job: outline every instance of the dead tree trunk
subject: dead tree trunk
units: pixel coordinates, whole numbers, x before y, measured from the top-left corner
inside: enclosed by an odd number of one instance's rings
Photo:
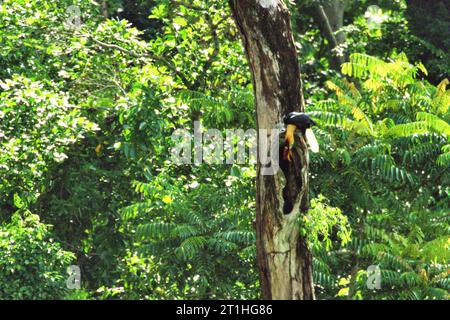
[[[298,218],[308,210],[308,151],[304,138],[297,136],[293,162],[285,162],[280,157],[280,169],[275,175],[263,175],[260,161],[258,161],[256,226],[257,240],[257,257],[263,299],[315,299],[312,280],[312,257],[304,239],[300,235],[297,225]],[[234,17],[242,35],[252,75],[256,105],[258,129],[275,129],[285,114],[292,111],[304,111],[304,104],[299,66],[291,29],[290,16],[283,0],[229,0]]]

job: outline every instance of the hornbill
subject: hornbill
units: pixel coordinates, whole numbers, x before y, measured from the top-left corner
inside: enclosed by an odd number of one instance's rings
[[[310,118],[307,114],[299,112],[291,112],[284,117],[283,121],[286,126],[285,141],[286,145],[284,149],[283,157],[285,160],[292,161],[292,148],[294,144],[294,139],[295,131],[298,130],[303,134],[310,147],[312,152],[316,153],[319,152],[319,146],[314,134],[310,127],[317,126],[317,123]]]

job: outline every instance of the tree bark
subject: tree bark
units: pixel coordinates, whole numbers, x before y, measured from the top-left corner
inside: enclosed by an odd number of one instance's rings
[[[308,168],[309,162],[307,146],[302,135],[296,137],[295,149],[292,162],[285,162],[280,156],[280,169],[273,175],[263,175],[261,161],[258,161],[256,225],[257,243],[257,259],[260,275],[262,299],[314,299],[312,276],[312,256],[304,238],[300,236],[297,223],[299,217],[308,210]],[[252,75],[257,114],[258,129],[267,129],[270,141],[270,130],[277,127],[286,113],[293,111],[304,111],[304,105],[300,69],[293,39],[289,12],[282,0],[228,0],[234,17],[242,36]],[[282,153],[282,145],[278,153]]]

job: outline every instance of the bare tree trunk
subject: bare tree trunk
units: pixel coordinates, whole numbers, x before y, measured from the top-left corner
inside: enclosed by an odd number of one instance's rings
[[[343,26],[344,18],[344,14],[347,4],[347,0],[333,0],[322,5],[319,2],[315,5],[317,13],[315,18],[321,29],[323,34],[328,40],[332,58],[331,62],[333,69],[340,70],[340,66],[345,62],[345,52],[339,52],[339,47],[345,43],[346,38],[344,32],[338,32]]]
[[[312,257],[304,239],[300,235],[297,225],[298,218],[308,210],[309,201],[308,196],[308,151],[304,138],[298,135],[292,163],[280,160],[281,169],[275,175],[263,175],[260,161],[258,161],[256,226],[257,240],[257,258],[260,276],[262,299],[315,299],[312,280]],[[241,32],[252,74],[256,104],[258,129],[275,129],[286,113],[293,111],[304,111],[304,104],[299,66],[291,28],[290,15],[283,0],[229,0],[234,17]]]
[[[107,2],[108,1],[104,0],[101,3],[101,9],[102,15],[106,18],[108,18],[108,7]]]

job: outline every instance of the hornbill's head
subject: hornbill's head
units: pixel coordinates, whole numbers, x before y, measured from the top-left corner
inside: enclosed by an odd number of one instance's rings
[[[317,126],[317,123],[309,117],[306,113],[298,112],[291,112],[284,116],[283,120],[286,127],[285,141],[286,143],[284,154],[284,159],[290,161],[291,161],[292,157],[292,152],[291,150],[294,144],[294,135],[297,130],[301,132],[305,137],[313,152],[318,152],[319,147],[316,139],[313,132],[310,128],[313,126]]]
[[[293,125],[304,134],[306,130],[307,129],[311,128],[313,126],[317,126],[317,123],[309,117],[310,116],[305,113],[299,112],[291,112],[286,115],[283,119],[285,125]]]

